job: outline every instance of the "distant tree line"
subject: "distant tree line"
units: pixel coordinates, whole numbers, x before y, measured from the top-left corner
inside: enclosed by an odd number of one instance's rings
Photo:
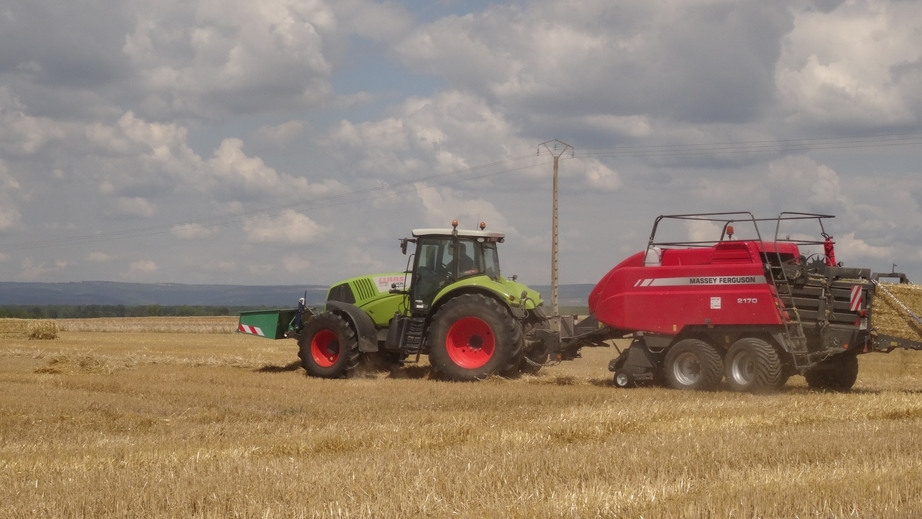
[[[174,306],[153,304],[139,306],[115,305],[0,305],[0,318],[45,319],[93,318],[126,317],[173,316],[222,316],[237,315],[243,311],[264,309],[268,307],[236,306],[198,306],[186,305]]]

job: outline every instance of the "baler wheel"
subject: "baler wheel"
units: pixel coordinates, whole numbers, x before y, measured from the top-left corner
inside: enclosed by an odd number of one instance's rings
[[[427,341],[430,349],[429,358],[435,372],[450,380],[463,381],[478,380],[494,374],[506,376],[516,373],[521,362],[524,345],[524,339],[521,326],[510,314],[506,308],[494,299],[480,294],[463,294],[448,301],[436,312],[429,329]]]
[[[635,385],[632,374],[629,372],[622,369],[618,369],[614,375],[614,383],[617,387],[622,388],[627,388],[631,387]]]
[[[310,375],[323,378],[341,378],[357,367],[359,358],[358,343],[355,332],[346,320],[331,312],[323,312],[311,318],[306,324],[299,338],[299,355],[303,366]]]
[[[746,391],[755,393],[766,392],[781,386],[786,380],[783,376],[783,370],[780,358],[772,345],[763,340],[755,338],[744,338],[735,342],[728,351],[725,361],[725,374],[729,387],[735,391]]]
[[[673,389],[688,390],[710,390],[721,380],[723,373],[723,365],[721,357],[713,347],[704,341],[696,339],[685,339],[679,341],[670,348],[664,360],[664,374],[667,382]]]
[[[849,391],[857,380],[858,367],[857,353],[845,352],[834,356],[816,365],[803,375],[811,389],[826,390],[841,392]]]

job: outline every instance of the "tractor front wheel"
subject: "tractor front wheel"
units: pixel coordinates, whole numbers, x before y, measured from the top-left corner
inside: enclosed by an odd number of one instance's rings
[[[298,339],[299,349],[299,355],[303,366],[310,375],[323,378],[341,378],[357,367],[359,358],[358,343],[355,332],[346,320],[331,312],[323,312],[311,318],[306,324]]]
[[[450,380],[464,381],[477,380],[496,374],[506,376],[516,372],[520,364],[524,345],[524,340],[521,326],[510,314],[506,308],[494,299],[480,294],[463,294],[445,303],[434,316],[428,332],[429,358],[435,373]]]
[[[706,342],[696,339],[685,339],[678,342],[671,347],[666,355],[663,368],[666,381],[673,389],[690,390],[710,390],[721,380],[723,373],[722,359],[715,349]]]

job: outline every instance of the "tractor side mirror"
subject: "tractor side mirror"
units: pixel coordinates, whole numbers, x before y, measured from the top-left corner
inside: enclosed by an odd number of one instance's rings
[[[402,252],[405,256],[407,253],[408,243],[416,243],[416,240],[411,239],[407,238],[402,238],[404,239],[400,239]]]

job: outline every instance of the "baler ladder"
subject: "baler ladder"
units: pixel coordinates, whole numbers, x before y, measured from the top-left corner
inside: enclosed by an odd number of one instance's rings
[[[803,329],[803,325],[799,311],[796,307],[790,281],[787,276],[779,253],[775,252],[779,261],[777,266],[769,265],[769,277],[782,305],[778,306],[779,316],[785,327],[785,339],[788,344],[786,345],[793,358],[795,368],[799,369],[810,365],[809,351],[807,345],[807,339]]]

